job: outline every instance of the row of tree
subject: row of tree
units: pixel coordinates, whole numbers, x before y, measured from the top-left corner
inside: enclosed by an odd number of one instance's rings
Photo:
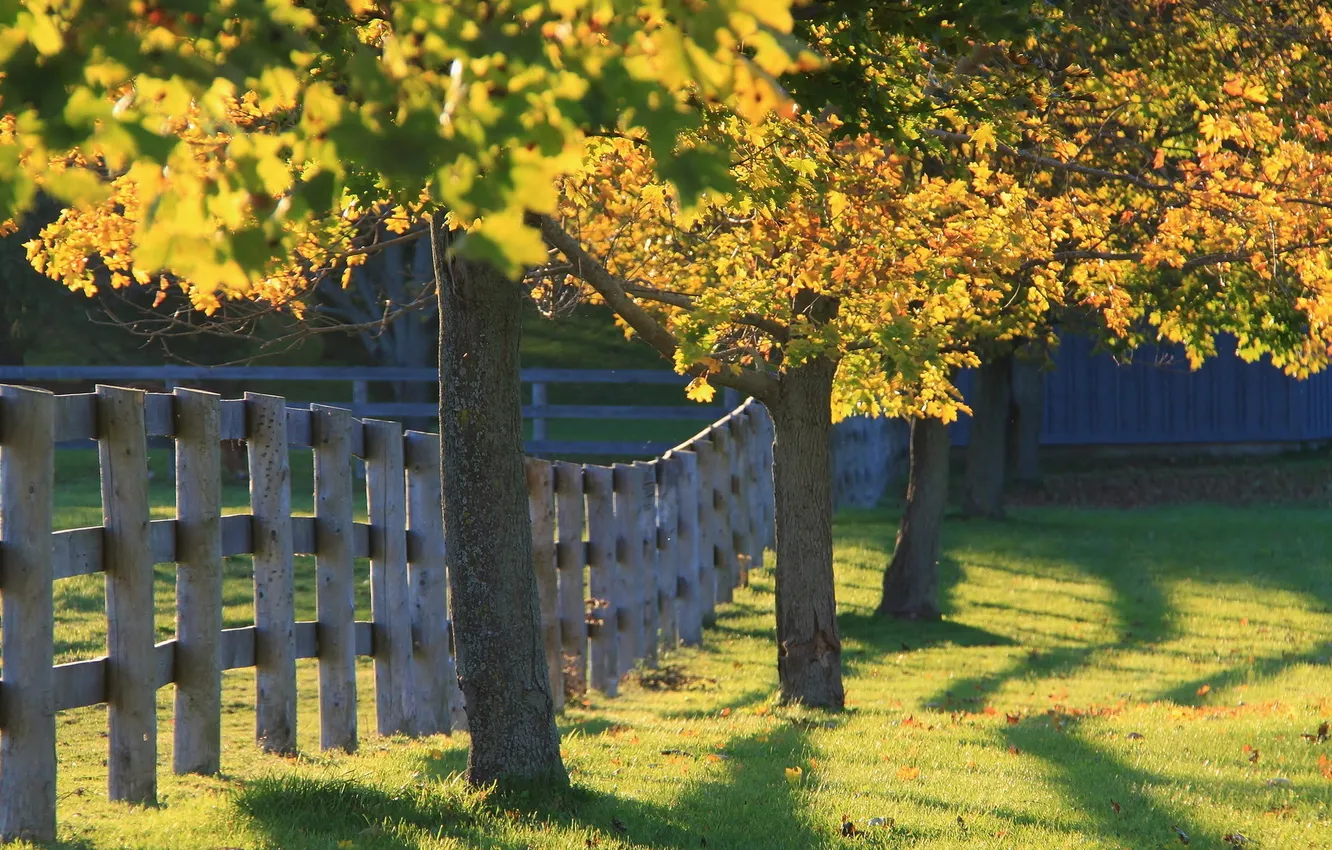
[[[880,612],[906,618],[938,617],[936,570],[947,474],[947,421],[974,411],[977,458],[965,500],[975,513],[1002,512],[1002,434],[1015,355],[1038,356],[1069,323],[1096,330],[1113,346],[1158,337],[1182,344],[1196,363],[1213,352],[1216,333],[1235,333],[1243,356],[1265,356],[1297,375],[1325,366],[1332,334],[1326,62],[1332,57],[1332,12],[1319,4],[1128,0],[1073,4],[841,2],[525,0],[415,4],[355,0],[131,0],[125,3],[52,3],[9,13],[0,50],[0,205],[17,216],[43,191],[68,206],[29,246],[34,267],[76,289],[153,287],[180,293],[210,316],[235,301],[306,310],[317,283],[333,278],[352,291],[367,260],[428,237],[438,317],[446,540],[461,681],[472,725],[472,781],[565,780],[542,655],[521,454],[518,342],[524,298],[551,303],[572,290],[609,306],[624,326],[693,378],[696,398],[726,385],[764,401],[776,422],[777,658],[782,698],[835,709],[844,702],[833,578],[829,428],[850,412],[911,418],[911,483]],[[983,366],[976,410],[966,409],[952,381],[959,368]]]

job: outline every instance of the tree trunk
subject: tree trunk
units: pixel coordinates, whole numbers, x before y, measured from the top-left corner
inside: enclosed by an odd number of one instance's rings
[[[969,517],[983,516],[998,519],[1004,516],[1003,502],[1010,407],[1010,392],[1013,358],[1012,354],[1002,354],[982,364],[977,373],[977,391],[975,397],[963,497],[963,514]]]
[[[432,229],[440,318],[440,419],[446,563],[452,590],[450,595],[460,683],[464,695],[471,736],[468,780],[475,785],[568,784],[562,761],[542,637],[522,445],[519,351],[521,289],[490,265],[447,259],[448,230]]]
[[[1010,450],[1009,475],[1015,482],[1031,485],[1040,482],[1039,447],[1044,411],[1044,388],[1045,374],[1039,362],[1025,358],[1015,358],[1012,369],[1012,388],[1010,432]]]
[[[884,577],[882,599],[876,614],[916,620],[940,617],[938,602],[938,567],[941,545],[941,527],[947,499],[949,452],[949,438],[946,424],[937,418],[912,420],[909,477],[906,500],[893,556]]]
[[[776,544],[776,596],[779,681],[782,701],[840,710],[844,704],[832,558],[831,391],[837,363],[820,358],[784,373],[779,397],[770,406],[775,428],[774,461]]]

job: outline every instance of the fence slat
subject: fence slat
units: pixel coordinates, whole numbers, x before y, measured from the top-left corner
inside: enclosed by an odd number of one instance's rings
[[[736,577],[736,586],[748,586],[750,569],[752,562],[752,530],[750,526],[748,475],[747,466],[751,440],[747,425],[747,406],[731,418],[730,431],[732,444],[730,454],[731,484],[727,496],[731,517],[733,548],[737,570]]]
[[[642,554],[641,519],[642,486],[638,470],[629,464],[614,464],[613,470],[616,534],[616,552],[617,570],[614,599],[618,634],[617,675],[622,676],[631,671],[641,654],[643,639],[643,607],[641,603]]]
[[[679,574],[679,484],[681,468],[680,459],[672,453],[657,462],[657,525],[656,544],[658,555],[657,573],[658,579],[656,595],[661,646],[668,651],[674,649],[679,643],[678,594]]]
[[[525,458],[525,467],[532,535],[534,566],[539,594],[542,639],[555,711],[562,710],[564,702],[559,624],[558,581],[555,548],[555,501],[553,469],[549,461]]]
[[[297,723],[294,612],[293,544],[291,534],[290,470],[286,428],[286,404],[280,397],[246,392],[245,403],[251,506],[251,537],[253,548],[255,616],[256,739],[265,752],[288,753],[295,752]]]
[[[463,730],[467,728],[463,698],[458,684],[455,661],[450,648],[448,584],[444,558],[440,440],[437,434],[409,431],[405,436],[405,460],[407,471],[407,522],[409,531],[408,564],[412,595],[415,668],[417,732],[424,735]]]
[[[618,651],[618,621],[615,604],[617,593],[617,523],[614,510],[613,470],[605,467],[589,465],[583,467],[584,488],[587,502],[588,526],[587,558],[589,566],[588,576],[589,610],[587,615],[592,632],[589,642],[589,676],[591,686],[607,696],[617,696],[619,676]]]
[[[701,622],[706,626],[712,626],[715,622],[715,609],[718,596],[717,544],[718,532],[718,520],[715,508],[714,483],[717,456],[715,444],[710,437],[696,441],[692,444],[697,455],[697,488],[699,547],[699,583]]]
[[[369,420],[364,423],[366,462],[366,481],[371,533],[371,589],[372,617],[375,624],[375,667],[377,722],[380,735],[414,734],[414,710],[413,657],[411,641],[412,613],[407,575],[405,481],[402,429],[399,422]]]
[[[562,686],[567,698],[580,697],[587,689],[587,640],[585,571],[588,552],[583,540],[584,516],[583,470],[579,464],[557,462],[554,467],[557,502],[557,555],[559,627],[561,638]]]
[[[677,488],[678,506],[676,557],[679,630],[680,641],[685,645],[696,646],[702,644],[702,625],[699,517],[698,474],[698,454],[691,450],[674,450],[671,458],[679,467]]]
[[[149,804],[156,800],[156,696],[155,692],[153,566],[149,533],[149,495],[143,391],[98,385],[98,422],[103,514],[103,551],[106,591],[110,757],[108,762],[110,799]]]
[[[0,840],[54,841],[56,832],[56,759],[53,618],[52,530],[54,495],[55,396],[44,391],[3,385],[0,389],[0,550],[4,559],[1,589],[3,627],[0,631],[0,667],[3,671],[4,721],[0,726]]]
[[[642,638],[639,646],[640,656],[648,667],[656,667],[658,662],[660,638],[660,615],[658,599],[659,570],[658,529],[656,472],[657,462],[646,462],[640,461],[633,464],[640,476],[641,497],[639,538],[642,555],[640,578],[637,587],[636,603],[643,612]]]
[[[744,506],[748,512],[750,569],[762,569],[764,565],[764,553],[766,542],[765,519],[763,508],[762,465],[762,408],[758,402],[753,401],[747,406],[744,424],[747,434],[744,469],[745,483],[745,497]]]
[[[220,396],[193,389],[175,388],[176,484],[175,559],[177,563],[176,597],[177,677],[173,766],[176,773],[214,774],[220,771],[221,687],[220,633],[222,626]]]
[[[314,459],[315,536],[320,736],[320,749],[354,752],[358,744],[354,609],[355,581],[351,534],[354,521],[354,485],[350,439],[352,419],[349,410],[312,404],[310,417]]]
[[[738,575],[731,518],[731,473],[732,443],[728,421],[714,428],[712,440],[715,449],[711,484],[714,519],[714,547],[717,577],[716,586],[716,600],[718,604],[732,602],[733,590],[738,580]]]

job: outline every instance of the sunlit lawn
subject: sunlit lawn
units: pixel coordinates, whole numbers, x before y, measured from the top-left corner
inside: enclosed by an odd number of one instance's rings
[[[1251,848],[1332,848],[1332,741],[1317,741],[1319,723],[1332,719],[1332,516],[1319,509],[1228,509],[1199,507],[1137,512],[1023,510],[1007,523],[950,522],[945,535],[946,620],[932,625],[883,623],[871,616],[895,525],[886,511],[843,516],[837,527],[839,596],[850,709],[838,716],[776,708],[771,571],[756,572],[697,650],[680,651],[666,661],[683,669],[666,690],[629,683],[614,701],[595,696],[562,718],[565,756],[576,788],[567,796],[500,799],[466,791],[456,777],[465,765],[466,735],[412,741],[374,736],[370,667],[362,667],[362,751],[356,756],[318,754],[314,667],[302,661],[301,758],[261,757],[253,745],[252,673],[227,673],[224,778],[178,778],[170,775],[170,687],[160,692],[161,807],[136,810],[106,802],[105,708],[63,712],[60,725],[60,835],[69,847],[292,848],[807,848],[812,847],[1149,848],[1180,847],[1179,828],[1195,847],[1222,847],[1242,834]],[[69,657],[87,657],[102,615],[86,604],[63,619]],[[243,560],[228,570],[228,626],[245,622],[249,594]],[[159,626],[169,635],[170,573],[162,571]],[[300,582],[299,617],[313,617],[313,588]],[[842,817],[852,820],[856,835],[843,837]]]

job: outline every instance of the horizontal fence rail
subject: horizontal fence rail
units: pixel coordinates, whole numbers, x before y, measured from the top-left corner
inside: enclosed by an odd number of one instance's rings
[[[181,386],[166,394],[99,385],[94,392],[60,396],[26,387],[0,386],[0,820],[0,839],[54,840],[56,829],[56,711],[108,704],[108,789],[111,799],[145,803],[157,799],[157,689],[175,684],[173,771],[209,774],[220,770],[223,670],[255,668],[256,743],[268,752],[290,753],[296,748],[296,661],[317,658],[321,748],[351,750],[358,746],[356,657],[373,658],[377,732],[422,735],[466,729],[467,719],[451,649],[448,583],[443,557],[439,437],[386,421],[356,419],[340,406],[291,407],[280,397],[250,393],[235,401]],[[625,673],[679,644],[700,644],[703,628],[773,544],[772,424],[765,408],[751,399],[652,461],[608,466],[527,459],[527,475],[545,655],[557,706],[580,698],[589,687],[614,696]],[[54,665],[54,581],[99,573],[106,575],[107,656]],[[98,527],[53,531],[55,444],[73,438],[99,442],[104,523]],[[253,556],[254,624],[222,629],[222,563],[233,555]],[[147,438],[171,438],[175,457],[176,517],[149,520]],[[243,441],[250,471],[250,510],[221,515],[222,442]],[[176,637],[154,642],[153,565],[176,565]],[[290,451],[313,451],[315,516],[292,516]],[[316,620],[296,621],[293,593],[297,555],[315,555]],[[354,620],[354,560],[370,560],[371,621]],[[364,461],[369,522],[355,522],[353,457]]]
[[[438,384],[438,370],[431,368],[407,367],[262,367],[128,366],[0,366],[0,383],[43,384],[114,381],[158,385],[168,394],[176,385],[205,385],[223,382],[253,382],[350,384],[352,401],[331,403],[350,410],[354,417],[422,421],[436,420],[438,411],[434,402],[371,401],[371,384]],[[529,386],[531,402],[523,406],[523,416],[532,422],[532,433],[524,448],[531,455],[590,455],[653,456],[665,452],[673,444],[659,441],[553,440],[547,437],[547,420],[575,419],[594,420],[713,421],[735,407],[740,399],[733,391],[725,390],[721,404],[639,405],[617,404],[553,404],[547,402],[549,385],[568,384],[686,386],[689,379],[668,370],[527,368],[521,371],[521,381]],[[60,441],[82,439],[63,436]]]

